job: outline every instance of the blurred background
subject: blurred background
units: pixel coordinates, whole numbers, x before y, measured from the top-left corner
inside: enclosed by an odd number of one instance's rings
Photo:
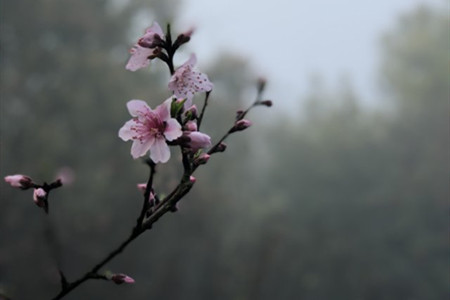
[[[449,1],[331,1],[245,3],[216,1],[148,0],[0,0],[0,92],[1,99],[0,176],[24,173],[40,182],[54,180],[60,171],[70,170],[76,178],[72,184],[52,192],[49,217],[32,203],[32,191],[16,191],[3,182],[0,186],[0,292],[14,299],[47,299],[59,292],[59,277],[53,260],[58,256],[68,279],[73,281],[127,237],[139,212],[142,196],[135,184],[146,181],[147,167],[130,156],[131,143],[125,143],[116,136],[119,129],[129,118],[125,105],[129,99],[144,99],[153,107],[167,98],[168,70],[158,61],[149,69],[133,73],[124,70],[129,48],[154,19],[163,26],[169,22],[178,33],[197,27],[193,39],[176,60],[180,64],[193,51],[197,52],[201,69],[216,84],[203,128],[215,141],[231,125],[236,111],[254,101],[256,77],[265,76],[269,81],[266,96],[274,101],[274,108],[256,108],[249,116],[255,126],[229,138],[227,152],[215,156],[196,173],[197,185],[181,203],[179,212],[167,215],[104,269],[133,276],[137,283],[121,287],[105,281],[90,281],[69,295],[66,299],[447,299],[449,294],[449,84]],[[176,184],[181,172],[176,164],[159,165],[156,190],[168,193]],[[58,239],[49,238],[49,227],[53,228]]]

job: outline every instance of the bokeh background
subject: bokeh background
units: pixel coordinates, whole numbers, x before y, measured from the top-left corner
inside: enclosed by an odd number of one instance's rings
[[[62,169],[71,169],[75,176],[73,184],[52,192],[49,217],[32,203],[32,191],[20,192],[0,183],[0,293],[15,299],[48,299],[59,291],[59,277],[53,260],[58,257],[69,280],[77,278],[125,238],[135,223],[142,197],[135,184],[146,180],[147,166],[130,157],[130,145],[117,138],[117,131],[129,117],[124,104],[130,99],[145,99],[153,107],[168,97],[166,85],[170,75],[161,63],[155,62],[150,69],[133,73],[124,70],[130,46],[154,19],[163,25],[170,21],[176,33],[198,26],[192,42],[177,59],[178,64],[193,51],[199,52],[200,67],[216,85],[203,129],[215,139],[232,123],[235,112],[253,101],[256,77],[263,75],[269,79],[267,95],[276,105],[270,109],[258,108],[249,114],[255,126],[230,138],[227,152],[215,156],[196,173],[197,185],[181,203],[179,212],[167,215],[104,270],[130,274],[138,283],[121,287],[105,281],[90,281],[69,295],[67,299],[443,299],[449,298],[449,248],[448,229],[449,197],[449,1],[404,1],[395,9],[369,9],[358,1],[326,1],[278,2],[279,10],[274,3],[238,5],[200,1],[164,0],[0,0],[0,92],[1,99],[0,176],[23,172],[39,181],[52,181]],[[174,163],[159,167],[156,189],[167,192],[176,185],[181,170]],[[361,34],[351,28],[371,28],[372,35],[363,43]],[[58,238],[48,238],[51,227]]]

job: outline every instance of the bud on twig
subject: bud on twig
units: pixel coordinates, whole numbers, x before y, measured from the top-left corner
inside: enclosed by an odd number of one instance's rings
[[[145,193],[147,187],[147,183],[141,183],[137,184],[138,191],[139,190],[143,193]]]
[[[244,119],[237,121],[234,126],[230,129],[229,133],[232,133],[238,131],[242,131],[246,129],[252,125],[251,121]]]
[[[192,120],[196,119],[198,115],[198,111],[196,105],[192,105],[192,106],[188,108],[185,112],[185,115],[188,120]]]
[[[186,43],[190,41],[191,36],[194,31],[194,29],[191,29],[186,32],[179,35],[175,41],[173,47],[176,49],[181,46],[181,45]]]
[[[188,121],[185,125],[185,129],[192,132],[197,131],[197,123],[194,121]]]
[[[194,164],[197,165],[202,165],[207,163],[210,157],[210,155],[205,153],[202,153],[196,160],[195,158]]]
[[[258,102],[258,104],[268,106],[266,107],[271,107],[273,104],[271,100],[266,100]]]
[[[27,176],[21,174],[18,174],[14,175],[10,175],[5,177],[5,182],[9,183],[12,187],[19,188],[25,190],[30,188],[34,186],[34,184],[31,178]]]
[[[211,155],[213,153],[221,152],[224,152],[226,150],[227,146],[225,143],[222,142],[212,148],[210,151]]]
[[[114,274],[111,276],[111,280],[115,283],[119,285],[125,283],[130,284],[135,282],[135,280],[134,279],[130,277],[125,274],[120,273],[118,274]]]
[[[48,212],[48,207],[47,196],[47,192],[42,188],[35,188],[33,194],[33,200],[37,206],[42,208],[44,209],[47,214]]]

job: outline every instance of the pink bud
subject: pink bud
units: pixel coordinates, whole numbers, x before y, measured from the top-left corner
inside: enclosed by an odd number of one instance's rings
[[[210,155],[205,153],[202,153],[195,161],[194,163],[197,165],[199,165],[206,164],[208,161],[210,157]]]
[[[192,106],[188,108],[185,112],[186,117],[189,117],[189,119],[193,119],[197,118],[198,112],[196,105],[192,105]]]
[[[33,194],[33,200],[37,206],[41,207],[45,207],[45,202],[47,195],[47,194],[43,188],[35,188]]]
[[[186,130],[194,132],[195,131],[197,131],[197,123],[194,121],[188,121],[185,125]]]
[[[216,152],[224,152],[226,150],[227,146],[225,143],[222,142],[216,146],[215,151]]]
[[[200,132],[196,131],[192,132],[187,133],[189,138],[190,138],[189,146],[193,152],[195,152],[199,149],[203,148],[207,148],[211,146],[211,140],[209,136]]]
[[[130,277],[125,274],[120,273],[118,274],[114,274],[111,276],[111,280],[115,283],[119,285],[125,283],[130,284],[135,282],[135,280],[134,279]]]
[[[33,185],[32,179],[29,177],[21,174],[18,174],[14,175],[10,175],[5,177],[5,182],[9,183],[12,187],[20,188],[23,189],[27,189],[32,187]]]
[[[142,192],[145,193],[147,185],[146,183],[139,183],[141,184],[137,184],[137,188]]]
[[[241,131],[246,129],[252,125],[251,121],[244,119],[237,121],[234,126],[230,131],[230,133],[237,131]]]
[[[196,182],[196,178],[194,176],[190,176],[189,180],[192,184]]]
[[[194,31],[194,28],[191,28],[191,29],[179,35],[176,40],[174,44],[177,48],[178,47],[183,44],[189,42],[190,38]]]

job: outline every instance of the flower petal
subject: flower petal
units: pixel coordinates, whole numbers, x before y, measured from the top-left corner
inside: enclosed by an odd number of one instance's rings
[[[165,138],[169,141],[175,140],[176,139],[182,135],[181,125],[180,125],[176,119],[172,118],[166,121],[166,127],[164,133]]]
[[[142,156],[153,146],[155,142],[155,137],[151,136],[146,139],[141,141],[142,140],[134,140],[131,149],[131,154],[134,159],[135,159]]]
[[[150,111],[151,111],[150,107],[148,106],[146,102],[141,100],[136,100],[134,99],[127,102],[127,107],[129,112],[131,116],[136,117],[141,116]]]
[[[160,26],[155,20],[152,25],[148,28],[146,29],[145,33],[153,33],[157,34],[162,38],[164,39],[164,34],[161,27]]]
[[[193,66],[197,63],[197,59],[195,54],[194,53],[190,56],[189,60],[184,63],[183,66],[188,65]]]
[[[131,56],[125,68],[131,71],[135,71],[141,68],[143,68],[149,65],[150,61],[148,57],[153,54],[153,49],[146,48],[142,47],[137,44],[130,50],[130,51],[132,55]]]
[[[150,152],[150,158],[156,163],[160,162],[164,163],[168,161],[170,157],[170,150],[168,145],[163,137],[160,137],[155,139],[155,141],[151,147]]]
[[[161,120],[161,121],[165,121],[169,119],[170,119],[170,114],[172,101],[172,97],[171,97],[167,99],[161,104],[154,109],[154,112],[158,115]]]
[[[130,129],[135,126],[136,126],[136,122],[133,120],[128,120],[120,129],[118,135],[122,140],[127,141],[133,138],[134,135],[135,137],[136,132]]]

